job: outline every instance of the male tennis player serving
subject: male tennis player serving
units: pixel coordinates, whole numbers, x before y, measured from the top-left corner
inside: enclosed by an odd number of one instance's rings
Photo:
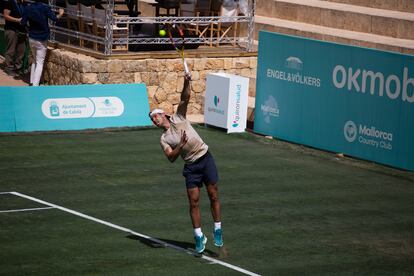
[[[222,247],[223,245],[221,225],[221,215],[217,184],[218,179],[218,175],[214,159],[209,151],[207,146],[194,129],[186,118],[187,108],[190,97],[190,85],[191,75],[187,72],[185,75],[184,86],[181,95],[181,100],[178,106],[176,114],[171,115],[166,115],[164,111],[160,109],[154,109],[149,115],[154,124],[158,127],[164,130],[161,136],[160,143],[163,150],[170,162],[174,162],[180,154],[185,162],[183,170],[183,175],[185,179],[190,208],[190,214],[194,231],[196,245],[195,249],[197,253],[203,253],[207,239],[201,229],[201,223],[199,203],[200,193],[200,188],[205,184],[211,206],[211,210],[214,221],[214,231],[213,233],[215,246]]]

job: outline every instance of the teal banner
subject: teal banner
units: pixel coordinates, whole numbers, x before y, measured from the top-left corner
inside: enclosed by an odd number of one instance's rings
[[[39,131],[68,130],[75,130],[114,127],[148,126],[152,124],[148,116],[149,106],[145,84],[111,84],[109,85],[43,86],[35,87],[0,87],[0,132]]]
[[[381,163],[408,170],[414,171],[414,56],[325,42],[266,32],[259,32],[259,44],[254,132],[269,135],[285,140]]]

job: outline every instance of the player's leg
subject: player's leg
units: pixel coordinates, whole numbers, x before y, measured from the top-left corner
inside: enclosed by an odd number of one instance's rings
[[[201,230],[201,219],[199,203],[200,195],[200,188],[197,186],[191,188],[187,188],[187,194],[189,201],[189,209],[193,227],[194,231],[194,235],[196,244],[196,248],[195,249],[197,253],[201,253],[204,251],[206,242],[207,242],[207,239]]]
[[[195,186],[195,187],[187,189],[187,194],[189,202],[189,210],[192,223],[194,229],[199,228],[200,228],[201,224],[201,219],[199,203],[200,195],[200,191],[199,187]]]
[[[211,210],[214,221],[214,230],[213,232],[215,245],[219,247],[223,246],[222,232],[221,221],[221,206],[219,198],[218,185],[217,186],[218,178],[218,174],[217,170],[213,156],[208,152],[205,160],[203,181],[206,185],[206,189],[209,197]]]
[[[223,246],[222,230],[221,225],[221,205],[219,200],[218,189],[217,184],[216,184],[211,183],[206,185],[207,192],[209,197],[210,201],[211,210],[214,221],[214,229],[213,233],[214,239],[214,244],[219,247]]]
[[[218,190],[218,188],[216,184],[214,183],[210,183],[212,184],[207,184],[206,187],[208,195],[210,202],[211,212],[215,223],[216,222],[221,222],[221,207],[219,199]]]
[[[194,231],[194,236],[196,245],[195,252],[201,253],[204,251],[207,240],[206,236],[202,233],[201,226],[201,222],[200,207],[199,203],[200,199],[200,189],[202,186],[202,174],[200,168],[199,163],[195,163],[191,164],[185,164],[183,170],[183,175],[186,181],[187,194],[189,202],[189,210],[192,223]]]

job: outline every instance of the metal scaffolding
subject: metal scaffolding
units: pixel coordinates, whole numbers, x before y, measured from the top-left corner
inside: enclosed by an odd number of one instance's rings
[[[94,43],[102,46],[99,51],[106,55],[111,55],[113,52],[113,48],[117,45],[152,44],[171,44],[169,38],[161,37],[148,37],[142,37],[136,36],[132,31],[134,25],[145,24],[155,24],[159,25],[170,24],[206,25],[211,24],[219,24],[222,20],[221,16],[180,17],[169,16],[157,17],[140,17],[114,16],[114,0],[106,0],[105,27],[105,36],[99,36],[95,34],[73,30],[63,26],[52,26],[52,30],[50,40],[65,44],[72,39],[87,41],[92,44]],[[230,37],[185,37],[183,41],[187,44],[203,44],[210,45],[217,44],[235,43],[249,51],[253,51],[254,19],[256,0],[248,0],[248,11],[246,15],[226,17],[225,24],[232,23],[238,24],[243,23],[247,24],[246,36]],[[93,21],[95,19],[82,14],[80,11],[74,12],[66,10],[65,11],[66,16],[73,16],[85,20]],[[125,36],[114,36],[114,30],[117,30],[117,26],[127,26],[127,31]],[[49,4],[56,9],[60,8],[55,5],[56,0],[49,0]],[[65,39],[58,39],[57,35],[61,37],[65,37]]]

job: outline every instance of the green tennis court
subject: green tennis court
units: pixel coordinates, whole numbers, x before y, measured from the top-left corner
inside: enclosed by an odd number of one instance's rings
[[[194,244],[183,177],[181,160],[171,164],[162,153],[159,143],[160,130],[154,128],[104,131],[22,134],[0,136],[0,246],[0,275],[240,275],[244,274],[277,275],[413,275],[414,268],[414,174],[367,162],[346,158],[337,158],[336,154],[323,152],[247,133],[228,135],[219,130],[197,126],[197,130],[209,146],[216,160],[220,175],[219,187],[223,211],[223,231],[226,254],[217,250],[212,244],[211,233],[213,226],[206,194],[202,194],[202,226],[209,239],[204,258],[191,254]]]

